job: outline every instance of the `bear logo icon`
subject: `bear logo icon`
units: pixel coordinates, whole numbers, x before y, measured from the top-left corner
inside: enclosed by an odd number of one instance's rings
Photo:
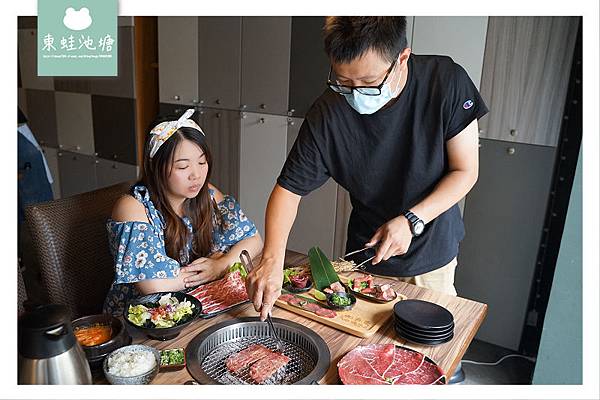
[[[92,24],[92,19],[89,13],[89,9],[84,7],[77,11],[71,7],[66,9],[64,18],[63,19],[63,23],[68,29],[78,31],[86,29]]]

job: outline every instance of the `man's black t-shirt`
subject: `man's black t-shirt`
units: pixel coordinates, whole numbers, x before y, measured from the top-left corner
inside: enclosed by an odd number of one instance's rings
[[[430,193],[448,170],[446,142],[488,111],[478,91],[463,68],[446,56],[421,56],[412,54],[408,61],[408,77],[404,89],[393,104],[372,114],[359,114],[346,101],[344,97],[328,89],[314,102],[308,113],[277,181],[280,186],[302,197],[322,185],[331,177],[349,192],[353,208],[348,227],[347,252],[363,248],[379,227],[414,206]],[[458,206],[454,206],[427,224],[421,236],[413,238],[407,253],[366,268],[371,273],[392,276],[415,276],[434,270],[449,263],[458,254],[458,245],[464,236],[464,228]]]

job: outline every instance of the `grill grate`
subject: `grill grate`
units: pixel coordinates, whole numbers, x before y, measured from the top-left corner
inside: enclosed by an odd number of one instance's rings
[[[240,384],[255,384],[249,375],[249,367],[244,368],[236,375],[229,372],[225,363],[228,357],[254,344],[261,344],[272,350],[276,349],[275,339],[270,337],[268,325],[255,319],[244,318],[247,322],[232,321],[208,329],[191,341],[187,349],[188,368],[192,376],[201,383]],[[329,351],[323,340],[314,332],[298,324],[275,318],[274,323],[277,333],[284,343],[285,347],[284,354],[290,358],[290,362],[262,384],[291,384],[306,380],[310,383],[321,378],[329,365]]]

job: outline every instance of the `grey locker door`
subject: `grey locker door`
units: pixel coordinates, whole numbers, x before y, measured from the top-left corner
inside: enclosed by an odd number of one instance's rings
[[[159,69],[159,98],[161,103],[194,104],[198,103],[198,17],[174,17],[158,16],[158,47]]]
[[[131,26],[122,26],[119,22],[118,35],[118,75],[115,77],[98,77],[90,78],[91,84],[91,93],[101,95],[122,97],[135,98],[134,61],[134,28]]]
[[[71,151],[83,154],[93,155],[95,151],[94,146],[94,134],[92,113],[91,96],[88,94],[61,92],[55,92],[57,128],[57,132],[59,147],[63,150]]]
[[[240,106],[241,76],[241,17],[199,17],[198,26],[198,49],[199,98],[202,105],[211,107],[238,110]]]
[[[95,149],[98,156],[134,165],[137,163],[136,156],[135,119],[135,100],[130,98],[92,95],[92,100],[93,120]]]
[[[511,349],[518,350],[525,319],[539,245],[542,233],[551,182],[555,152],[555,148],[481,139],[479,180],[467,197],[464,218],[466,235],[460,247],[456,277],[458,295],[488,304],[488,314],[477,335],[478,339]]]
[[[491,112],[480,120],[481,137],[556,147],[559,135],[578,25],[578,17],[490,17],[481,88],[482,95]]]
[[[68,197],[77,194],[94,190],[97,186],[95,157],[64,151],[57,152],[58,160],[62,197]]]
[[[96,166],[97,188],[100,188],[127,181],[133,181],[137,179],[137,166],[116,162],[112,160],[98,158],[95,160]]]
[[[58,162],[57,149],[49,147],[41,147],[47,162],[53,179],[52,188],[54,199],[57,199],[61,197],[60,181],[59,170]]]
[[[245,113],[245,118],[242,118],[240,153],[240,187],[239,200],[242,208],[248,216],[256,225],[264,239],[264,218],[267,202],[286,157],[287,133],[287,117],[253,113]]]
[[[288,107],[291,17],[242,17],[242,57],[241,104],[246,106],[245,110],[254,112],[287,115]]]
[[[407,24],[406,31],[407,41],[408,47],[412,47],[412,41],[414,25],[414,21],[415,17],[413,16],[406,16]]]
[[[22,84],[22,87],[27,89],[54,90],[54,82],[53,77],[37,76],[37,29],[18,29],[18,53]]]
[[[57,118],[55,95],[54,91],[29,89],[25,89],[26,95],[28,125],[41,146],[58,147],[57,126],[56,118]]]
[[[327,57],[323,49],[323,42],[322,33],[325,17],[292,17],[290,69],[289,96],[289,108],[292,116],[304,117],[310,106],[327,88],[326,81],[330,65]]]
[[[229,194],[237,198],[239,194],[240,144],[240,111],[206,109],[203,113],[201,126],[206,135],[213,159],[211,183],[219,189],[225,194]]]
[[[452,57],[454,61],[463,66],[476,86],[480,85],[487,31],[488,17],[468,16],[452,17],[446,16],[442,17],[416,16],[414,20],[412,43],[412,51],[416,54],[424,54],[447,55]]]
[[[91,78],[82,78],[60,77],[55,77],[54,84],[55,90],[59,91],[68,92],[88,94],[92,93],[91,92]]]
[[[307,255],[309,249],[314,246],[320,247],[328,257],[332,258],[334,250],[334,241],[336,218],[337,189],[339,185],[330,178],[324,185],[305,196],[301,200],[296,218],[288,239],[287,248]],[[290,118],[288,122],[288,149],[290,149],[297,136],[303,120],[299,118]]]
[[[159,116],[174,116],[179,117],[191,106],[173,104],[167,103],[159,103]],[[192,119],[199,123],[199,119],[200,114],[197,109],[193,115],[192,114]]]

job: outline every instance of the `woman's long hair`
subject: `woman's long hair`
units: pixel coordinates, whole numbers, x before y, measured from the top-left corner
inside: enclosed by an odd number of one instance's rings
[[[204,135],[195,129],[187,127],[181,127],[167,141],[165,141],[151,160],[149,156],[149,137],[146,142],[141,183],[146,186],[149,191],[151,199],[155,206],[161,213],[165,221],[164,239],[167,255],[183,264],[187,263],[199,257],[205,257],[210,254],[213,240],[212,236],[214,225],[213,217],[220,216],[215,201],[211,198],[208,187],[212,169],[212,157]],[[171,206],[167,198],[168,180],[173,164],[175,149],[185,139],[197,144],[203,152],[208,166],[208,172],[204,183],[196,197],[184,200],[183,209],[183,214],[189,217],[194,228],[191,252],[186,256],[186,247],[190,234],[182,220]]]

